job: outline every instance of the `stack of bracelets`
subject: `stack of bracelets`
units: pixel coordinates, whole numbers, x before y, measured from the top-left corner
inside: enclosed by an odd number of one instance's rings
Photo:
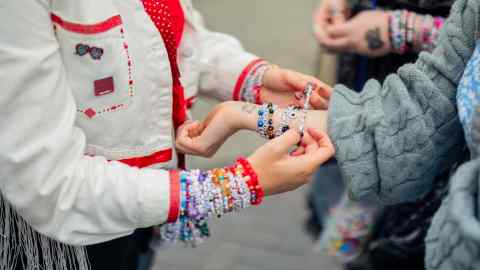
[[[257,175],[246,159],[240,158],[233,166],[206,171],[194,170],[189,171],[185,170],[180,172],[180,214],[178,220],[174,223],[169,223],[161,227],[161,235],[163,240],[173,242],[179,240],[188,244],[195,246],[199,244],[210,235],[207,220],[212,217],[220,217],[224,214],[243,209],[251,205],[258,205],[262,202],[264,194],[262,187],[259,183]]]
[[[444,18],[440,17],[433,17],[429,15],[421,15],[405,10],[398,10],[390,13],[389,22],[389,26],[390,38],[392,46],[392,50],[397,53],[402,54],[409,52],[432,51],[436,46],[440,30],[444,22]]]
[[[288,106],[281,114],[277,128],[275,128],[274,122],[274,114],[278,107],[270,103],[264,104],[260,106],[257,112],[258,113],[257,128],[257,133],[261,136],[267,139],[271,139],[280,136],[292,128],[297,128],[302,137],[303,136],[307,111],[309,108],[309,101],[315,87],[312,83],[308,83],[304,91],[305,101],[303,107],[297,106]]]
[[[249,73],[245,79],[240,91],[240,99],[243,101],[256,104],[261,104],[260,90],[261,90],[264,75],[269,68],[274,68],[277,66],[272,65],[265,61],[259,61],[251,68]]]

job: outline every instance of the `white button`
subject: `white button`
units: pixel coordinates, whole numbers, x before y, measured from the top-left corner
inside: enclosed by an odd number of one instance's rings
[[[192,57],[194,52],[193,49],[194,48],[188,47],[187,47],[183,49],[182,54],[183,57],[188,58]]]

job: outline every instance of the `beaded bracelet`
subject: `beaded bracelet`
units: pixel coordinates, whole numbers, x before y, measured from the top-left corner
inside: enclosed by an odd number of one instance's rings
[[[207,220],[213,216],[220,217],[224,214],[243,209],[251,205],[257,205],[262,202],[264,195],[263,189],[259,183],[258,177],[248,161],[241,157],[234,165],[230,167],[203,172],[199,170],[183,171],[180,174],[180,183],[181,187],[180,196],[181,201],[180,206],[180,215],[177,221],[173,223],[169,223],[161,227],[161,236],[164,241],[169,241],[173,242],[178,240],[195,246],[210,236]]]
[[[266,137],[270,140],[274,138],[275,138],[275,130],[273,124],[273,116],[276,109],[276,106],[271,103],[269,103],[267,104],[268,114],[267,123],[268,125],[266,131]]]
[[[415,46],[415,42],[414,37],[416,33],[416,29],[414,24],[417,16],[416,13],[410,12],[407,13],[406,30],[406,46],[408,51],[414,51]]]
[[[263,104],[258,110],[257,131],[258,135],[259,134],[263,137],[269,139],[273,139],[275,136],[275,130],[273,126],[273,115],[277,107],[278,106],[271,104],[273,103],[269,103],[267,104]]]
[[[268,115],[267,108],[267,104],[263,104],[263,105],[259,107],[257,114],[258,114],[257,127],[257,133],[263,137],[267,138],[266,137],[266,130],[268,125],[267,120],[267,113]]]
[[[443,25],[444,21],[443,17],[433,17],[429,15],[424,15],[420,16],[415,13],[404,10],[397,10],[389,13],[389,28],[392,51],[399,54],[403,54],[407,52],[424,50],[431,51],[435,48],[438,38],[440,29]],[[422,17],[421,30],[417,29],[419,17]]]
[[[237,162],[239,166],[237,167],[238,171],[238,177],[242,176],[246,181],[248,187],[250,191],[251,201],[251,205],[259,205],[263,201],[264,193],[263,189],[258,180],[258,177],[248,161],[244,158],[239,158]]]
[[[242,101],[245,101],[251,103],[258,104],[262,104],[261,97],[261,91],[263,84],[263,78],[267,71],[273,68],[276,68],[277,66],[269,64],[268,62],[262,61],[257,64],[257,65],[253,67],[248,76],[246,77],[245,82],[241,90],[240,96]]]
[[[286,132],[290,129],[290,123],[293,115],[295,115],[295,111],[297,107],[289,106],[283,111],[280,119],[280,123],[279,124],[275,134],[276,134],[277,137],[280,136]]]
[[[303,106],[303,109],[297,106],[289,106],[282,112],[277,129],[275,130],[273,123],[273,115],[277,107],[271,103],[264,104],[258,108],[258,115],[257,126],[256,130],[259,135],[265,138],[270,139],[280,136],[289,130],[293,123],[297,121],[300,122],[296,125],[301,136],[303,137],[307,112],[310,107],[310,99],[316,86],[312,83],[307,83],[307,84],[303,92],[305,98]]]

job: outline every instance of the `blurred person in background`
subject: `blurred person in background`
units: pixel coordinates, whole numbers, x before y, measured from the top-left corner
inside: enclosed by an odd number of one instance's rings
[[[361,0],[322,0],[314,16],[314,33],[319,43],[326,51],[338,53],[337,82],[357,91],[361,91],[366,80],[371,78],[382,81],[401,66],[415,61],[421,51],[434,51],[440,31],[454,1],[450,0],[427,1],[423,0],[393,0],[389,1]],[[307,225],[309,230],[317,235],[324,229],[319,241],[319,248],[345,261],[347,269],[415,269],[423,269],[424,247],[424,238],[432,216],[440,204],[441,198],[445,191],[448,174],[438,176],[436,188],[418,202],[393,206],[382,209],[370,205],[350,201],[345,192],[341,174],[334,160],[317,172],[317,176],[307,200],[311,210],[311,217]]]

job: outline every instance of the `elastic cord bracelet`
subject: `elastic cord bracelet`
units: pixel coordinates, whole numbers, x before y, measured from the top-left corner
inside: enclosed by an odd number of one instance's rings
[[[259,135],[267,139],[271,139],[275,138],[275,129],[273,125],[273,115],[277,108],[277,106],[272,104],[273,103],[267,103],[269,104],[264,104],[258,109],[257,132]]]
[[[251,204],[254,205],[258,205],[262,203],[264,195],[264,191],[258,180],[258,176],[248,161],[244,158],[240,158],[236,161],[243,167],[243,170],[242,175],[245,177],[247,185],[250,191],[251,195]]]
[[[267,120],[266,137],[270,140],[274,138],[275,138],[275,129],[273,125],[273,116],[276,109],[276,105],[275,107],[272,103],[268,103],[267,106],[268,115]]]
[[[212,170],[203,172],[199,170],[183,171],[180,174],[180,217],[174,222],[165,224],[161,228],[161,236],[164,241],[174,242],[178,240],[194,246],[198,245],[206,238],[210,236],[207,220],[212,217],[220,217],[224,214],[240,210],[252,205],[257,205],[262,202],[264,195],[263,188],[259,185],[258,177],[254,170],[246,159],[240,158],[233,166],[225,168]]]
[[[247,76],[243,86],[241,92],[240,96],[242,101],[245,101],[251,103],[258,104],[262,104],[261,97],[261,90],[263,86],[263,80],[264,76],[268,70],[278,67],[276,65],[272,65],[265,61],[262,61],[255,65]]]

